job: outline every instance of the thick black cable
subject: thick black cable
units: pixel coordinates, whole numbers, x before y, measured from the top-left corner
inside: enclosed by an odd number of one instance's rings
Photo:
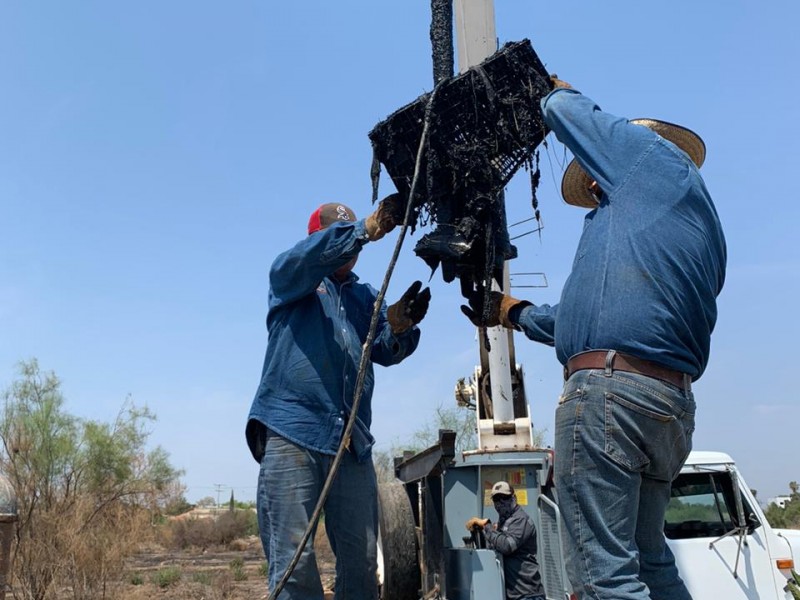
[[[440,87],[438,83],[433,90],[426,106],[424,125],[417,153],[413,178],[407,202],[403,223],[388,267],[381,287],[375,301],[367,337],[362,348],[362,352],[351,411],[341,441],[308,526],[301,539],[290,563],[275,589],[269,595],[268,600],[275,600],[283,589],[296,566],[316,524],[320,516],[334,479],[349,443],[360,403],[367,368],[370,358],[382,304],[408,228],[408,223],[415,195],[421,161],[427,141],[434,99]]]

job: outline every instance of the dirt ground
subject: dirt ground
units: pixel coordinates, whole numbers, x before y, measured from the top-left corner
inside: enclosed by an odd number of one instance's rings
[[[129,571],[117,597],[126,600],[150,600],[154,598],[165,600],[266,600],[268,593],[266,577],[264,573],[266,563],[259,539],[254,536],[235,542],[232,547],[169,553],[155,546],[138,555],[130,562]],[[323,585],[327,589],[332,589],[334,577],[334,558],[324,533],[323,527],[314,543]],[[180,579],[163,586],[166,575],[180,572]]]

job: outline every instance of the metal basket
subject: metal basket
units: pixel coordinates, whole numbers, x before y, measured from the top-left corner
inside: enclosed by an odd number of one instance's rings
[[[383,165],[400,193],[409,198],[427,110],[429,114],[427,143],[421,156],[418,181],[412,199],[412,229],[419,223],[435,222],[438,229],[422,237],[414,251],[434,270],[441,264],[444,281],[460,277],[464,295],[476,287],[485,287],[491,278],[498,279],[504,261],[516,256],[516,250],[510,243],[506,227],[502,190],[517,170],[529,160],[537,145],[547,136],[539,102],[552,88],[549,75],[535,53],[529,40],[508,44],[481,64],[458,76],[445,80],[432,92],[401,108],[373,128],[369,135],[374,150],[373,183],[377,197],[379,163]]]
[[[451,196],[469,187],[477,187],[485,194],[498,194],[546,135],[547,130],[542,117],[539,102],[552,88],[549,75],[534,51],[529,39],[508,44],[481,64],[456,77],[445,81],[437,92],[432,112],[428,145],[420,169],[424,179],[418,183],[413,203],[416,208],[426,203],[435,216],[438,199],[444,195]],[[429,96],[429,92],[395,112],[373,128],[369,135],[376,158],[384,167],[399,191],[407,196],[410,191]]]

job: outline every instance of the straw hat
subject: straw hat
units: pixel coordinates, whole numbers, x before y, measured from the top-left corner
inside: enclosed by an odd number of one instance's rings
[[[630,120],[631,123],[647,127],[655,132],[663,138],[673,143],[686,153],[697,166],[701,167],[705,158],[705,144],[697,134],[686,128],[672,123],[646,118]],[[571,205],[587,208],[594,208],[598,205],[595,196],[588,190],[593,180],[574,158],[568,166],[563,177],[561,189],[564,200]]]

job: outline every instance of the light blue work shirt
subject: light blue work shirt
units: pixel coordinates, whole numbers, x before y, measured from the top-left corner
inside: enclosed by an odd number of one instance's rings
[[[572,89],[557,88],[541,100],[545,123],[571,151],[581,166],[597,181],[603,192],[598,207],[587,214],[571,271],[557,305],[526,306],[517,315],[520,327],[530,339],[555,346],[558,359],[564,365],[575,354],[589,350],[614,349],[699,378],[708,363],[711,336],[717,317],[716,299],[723,286],[726,264],[726,245],[718,215],[698,169],[683,151],[647,128],[602,111],[592,100]]]
[[[281,436],[303,447],[326,454],[336,454],[352,406],[363,343],[366,339],[377,294],[372,286],[360,282],[352,271],[342,283],[332,273],[356,257],[368,239],[363,220],[350,222],[339,222],[310,235],[276,258],[270,269],[270,287],[267,319],[268,341],[261,379],[248,417],[247,440],[256,461],[263,451],[257,438],[258,429],[253,422],[260,423]],[[374,440],[369,431],[371,423],[371,403],[374,382],[373,363],[386,366],[398,363],[416,349],[421,334],[417,326],[395,336],[387,322],[385,302],[381,308],[350,447],[359,460],[369,459]]]

